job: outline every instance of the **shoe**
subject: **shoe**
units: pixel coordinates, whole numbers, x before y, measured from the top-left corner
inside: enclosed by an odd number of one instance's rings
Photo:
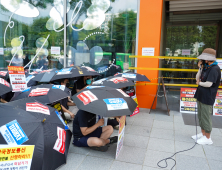
[[[108,150],[108,146],[106,144],[105,146],[97,147],[89,147],[90,149],[98,151],[105,152]]]
[[[117,125],[113,127],[114,129],[119,130],[119,125]]]
[[[109,144],[117,143],[118,139],[118,136],[113,136],[115,137],[108,138],[110,139],[110,143]]]
[[[197,143],[201,145],[209,145],[213,144],[213,142],[210,137],[209,139],[205,136],[204,136],[202,137],[201,138],[197,140]]]
[[[191,136],[191,138],[195,140],[196,141],[202,137],[204,136],[202,135],[204,134],[200,133],[199,134]]]

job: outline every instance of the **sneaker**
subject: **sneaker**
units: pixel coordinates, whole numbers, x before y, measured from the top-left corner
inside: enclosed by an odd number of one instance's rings
[[[191,136],[191,138],[195,140],[195,141],[201,138],[202,136],[203,138],[203,134],[201,133],[199,133],[199,134]]]
[[[209,139],[205,136],[204,136],[202,137],[201,138],[197,140],[197,143],[201,145],[209,145],[213,144],[213,142],[210,137]]]
[[[117,125],[113,127],[114,129],[119,130],[119,125]]]
[[[118,139],[118,136],[113,136],[115,137],[108,138],[110,139],[110,143],[109,144],[117,143]]]
[[[97,147],[89,147],[90,149],[98,151],[105,152],[108,150],[108,146],[106,144],[105,146]]]

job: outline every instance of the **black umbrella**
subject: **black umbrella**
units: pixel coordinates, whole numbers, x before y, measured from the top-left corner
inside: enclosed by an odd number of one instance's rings
[[[136,102],[126,94],[126,93],[119,89],[115,89],[110,87],[94,86],[88,86],[88,87],[78,93],[72,97],[78,109],[87,111],[104,117],[109,117],[126,115],[130,115],[133,113],[137,106]]]
[[[129,72],[125,73],[119,73],[113,76],[119,77],[123,77],[129,79],[133,81],[146,81],[150,82],[150,80],[144,75],[136,73]]]
[[[128,86],[132,86],[134,85],[133,81],[126,78],[120,77],[111,76],[111,77],[104,78],[96,81],[91,84],[94,86],[106,86],[114,88],[123,88]]]
[[[0,127],[5,125],[12,121],[21,127],[24,136],[19,144],[24,145],[35,145],[31,166],[31,170],[53,170],[57,168],[66,162],[68,152],[72,135],[71,130],[66,130],[65,126],[58,117],[55,109],[51,107],[45,105],[36,101],[31,98],[25,98],[27,99],[22,99],[18,101],[10,102],[6,104],[0,104]],[[57,143],[58,137],[58,131],[63,133],[65,137],[65,141],[62,141],[62,145],[59,146],[63,149],[59,150],[55,147]],[[38,106],[34,108],[40,108],[41,110],[40,112],[26,111],[27,110],[33,110],[29,108],[34,104]],[[4,139],[2,135],[0,135],[0,144],[8,144],[7,140]],[[50,115],[46,114],[47,111]]]
[[[36,75],[35,76],[32,80],[34,81],[41,82],[50,82],[53,76],[55,76],[58,71],[58,69],[54,68],[55,69],[45,70],[42,71]]]
[[[64,68],[59,71],[51,80],[52,81],[60,79],[71,78],[79,77],[84,76],[99,76],[100,74],[96,72],[96,71],[91,68],[87,66],[74,66],[72,67]]]
[[[9,76],[8,70],[1,70],[0,73],[0,78],[2,78],[6,80]]]
[[[47,84],[44,84],[40,85],[34,86],[30,88],[25,90],[17,96],[11,101],[13,101],[29,97],[33,97],[32,98],[45,104],[50,104],[65,98],[69,96],[70,96],[70,90],[64,86],[59,85]]]
[[[33,74],[25,74],[26,78],[27,87],[31,87],[37,85],[38,83],[38,82],[33,80],[33,78],[36,76]]]
[[[0,96],[9,92],[12,91],[11,85],[5,80],[1,78],[0,79]]]

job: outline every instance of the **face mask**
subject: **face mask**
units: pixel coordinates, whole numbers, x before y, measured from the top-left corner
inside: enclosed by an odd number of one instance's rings
[[[71,83],[66,83],[66,87],[69,88],[70,84]]]
[[[91,79],[87,79],[86,82],[86,84],[90,85],[91,83]]]

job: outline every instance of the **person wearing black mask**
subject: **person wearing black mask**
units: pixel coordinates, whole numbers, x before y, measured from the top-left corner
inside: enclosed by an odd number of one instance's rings
[[[213,107],[220,82],[221,77],[221,73],[220,68],[216,60],[216,52],[214,49],[208,48],[203,51],[203,53],[197,58],[200,59],[200,60],[198,64],[199,68],[200,68],[196,76],[196,83],[198,87],[194,96],[197,100],[198,114],[199,124],[201,128],[201,133],[193,136],[192,137],[198,144],[205,145],[209,145],[213,144],[213,142],[211,138],[212,125],[211,114],[212,116]]]
[[[92,76],[84,76],[82,77],[78,80],[77,81],[74,85],[72,92],[72,95],[74,95],[88,86],[92,84]]]

